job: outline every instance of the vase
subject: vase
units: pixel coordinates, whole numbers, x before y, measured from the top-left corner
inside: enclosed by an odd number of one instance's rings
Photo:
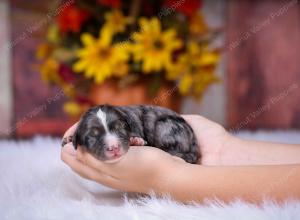
[[[156,105],[168,108],[178,112],[180,111],[181,97],[178,93],[178,87],[173,83],[167,82],[163,83],[161,87],[157,91],[155,95],[150,95],[148,90],[149,82],[150,81],[142,79],[138,81],[123,88],[120,88],[116,80],[106,80],[103,84],[99,85],[92,85],[90,92],[90,98],[94,104],[100,104],[123,105],[138,105],[142,104],[149,105]]]

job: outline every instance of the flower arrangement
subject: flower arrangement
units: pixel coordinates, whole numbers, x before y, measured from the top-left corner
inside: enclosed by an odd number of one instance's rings
[[[73,116],[80,113],[86,108],[94,104],[88,97],[90,88],[95,85],[100,85],[113,78],[119,84],[129,86],[133,82],[147,76],[151,87],[158,88],[157,83],[171,82],[178,86],[178,93],[183,96],[192,96],[200,98],[207,87],[218,80],[214,72],[219,59],[219,53],[217,49],[210,48],[210,44],[214,38],[216,32],[210,29],[206,24],[201,13],[202,2],[198,0],[172,0],[148,1],[134,0],[130,1],[112,0],[73,0],[72,3],[62,9],[48,29],[46,42],[40,45],[37,51],[37,56],[41,61],[39,66],[42,79],[48,83],[60,86],[71,100],[65,103],[64,109]],[[60,5],[67,4],[63,0]]]

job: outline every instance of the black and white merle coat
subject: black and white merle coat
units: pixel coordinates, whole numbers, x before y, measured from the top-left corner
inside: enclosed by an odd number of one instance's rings
[[[179,157],[190,163],[196,163],[200,156],[199,150],[194,132],[187,122],[178,114],[168,109],[156,106],[139,105],[135,106],[121,106],[102,105],[91,108],[82,117],[73,138],[73,143],[75,147],[80,146],[101,160],[109,160],[120,156],[127,152],[130,145],[145,145],[159,148],[171,154]]]

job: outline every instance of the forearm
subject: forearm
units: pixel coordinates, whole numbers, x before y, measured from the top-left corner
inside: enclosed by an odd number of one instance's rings
[[[226,142],[222,148],[219,153],[219,160],[221,165],[269,165],[292,164],[300,164],[300,145],[282,144],[258,141],[245,140],[232,136],[227,142]]]
[[[226,202],[238,198],[251,202],[259,202],[266,198],[271,198],[277,201],[282,201],[289,198],[295,198],[300,199],[300,165],[268,166],[221,167],[208,167],[196,165],[185,165],[184,169],[181,169],[181,172],[174,175],[172,179],[168,179],[160,185],[158,193],[168,193],[175,199],[183,202],[196,201],[201,202],[205,199],[212,199],[216,198]]]

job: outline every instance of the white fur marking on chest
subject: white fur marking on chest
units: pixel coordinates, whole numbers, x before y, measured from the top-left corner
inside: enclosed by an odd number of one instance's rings
[[[100,108],[97,113],[97,116],[101,122],[104,127],[105,131],[108,132],[109,132],[107,124],[106,115],[105,111],[104,113]]]

